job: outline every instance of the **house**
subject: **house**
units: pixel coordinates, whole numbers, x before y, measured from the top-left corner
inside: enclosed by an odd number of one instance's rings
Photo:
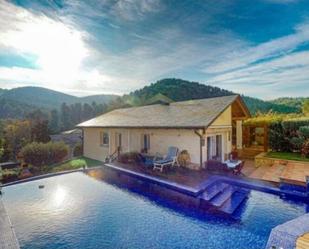
[[[210,159],[215,160],[222,161],[226,160],[233,147],[242,148],[242,121],[250,116],[248,109],[239,95],[210,98],[169,103],[163,103],[138,107],[117,109],[82,123],[77,126],[83,130],[83,136],[84,156],[103,161],[110,156],[117,152],[119,147],[121,152],[131,152],[135,151],[153,154],[159,153],[162,155],[166,154],[169,146],[175,146],[182,150],[187,150],[191,158],[191,162],[199,167],[203,166],[204,162]]]

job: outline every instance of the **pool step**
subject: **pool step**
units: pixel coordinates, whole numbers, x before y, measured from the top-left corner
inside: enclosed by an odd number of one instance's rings
[[[221,211],[228,214],[233,214],[235,211],[247,197],[248,196],[248,192],[246,191],[236,190],[232,195],[230,199],[223,204],[219,209]]]
[[[217,195],[212,199],[210,201],[211,204],[216,207],[221,207],[225,202],[231,198],[233,194],[236,190],[236,188],[230,185],[228,185],[228,187],[224,189],[221,193]]]
[[[226,189],[229,185],[225,183],[219,183],[215,184],[206,188],[206,190],[198,197],[201,199],[207,201],[209,201],[217,195]]]
[[[248,189],[222,182],[218,182],[209,186],[208,186],[202,194],[197,197],[202,201],[201,206],[206,204],[212,206],[217,210],[226,214],[234,216],[235,215],[236,219],[241,217],[242,212],[242,204],[247,198],[251,190]]]

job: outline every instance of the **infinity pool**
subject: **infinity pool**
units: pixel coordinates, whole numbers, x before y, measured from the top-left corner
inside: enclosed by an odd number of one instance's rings
[[[3,200],[15,229],[22,249],[50,249],[81,248],[86,249],[105,248],[188,248],[223,249],[260,249],[265,247],[271,229],[277,225],[306,213],[306,204],[283,200],[276,196],[260,192],[251,191],[250,196],[246,203],[240,221],[233,220],[209,214],[200,215],[164,205],[160,202],[122,187],[97,180],[83,173],[73,173],[15,185],[3,188]],[[44,189],[39,189],[38,185],[45,185]]]

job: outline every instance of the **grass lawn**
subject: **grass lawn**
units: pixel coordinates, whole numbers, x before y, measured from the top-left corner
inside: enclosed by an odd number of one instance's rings
[[[85,166],[89,168],[92,167],[102,165],[103,162],[96,160],[91,159],[86,157],[78,157],[80,158],[75,158],[71,160],[65,161],[65,162],[54,165],[48,167],[47,171],[50,172],[57,172],[61,171],[72,170],[82,168]]]
[[[302,161],[309,162],[309,158],[306,158],[302,157],[300,153],[284,152],[268,152],[267,155],[267,157],[282,159],[287,160]]]

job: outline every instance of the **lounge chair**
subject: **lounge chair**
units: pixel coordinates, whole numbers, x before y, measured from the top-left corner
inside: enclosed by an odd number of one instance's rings
[[[158,153],[156,153],[155,156],[151,156],[140,154],[139,155],[144,166],[149,167],[153,167],[155,161],[161,160],[162,158],[162,156]]]
[[[164,168],[164,166],[169,166],[169,165],[173,166],[175,165],[179,166],[177,159],[179,149],[176,147],[171,146],[171,147],[168,148],[168,152],[166,156],[166,157],[161,160],[154,161],[153,166],[154,164],[153,169],[154,170],[158,169],[162,172]]]

